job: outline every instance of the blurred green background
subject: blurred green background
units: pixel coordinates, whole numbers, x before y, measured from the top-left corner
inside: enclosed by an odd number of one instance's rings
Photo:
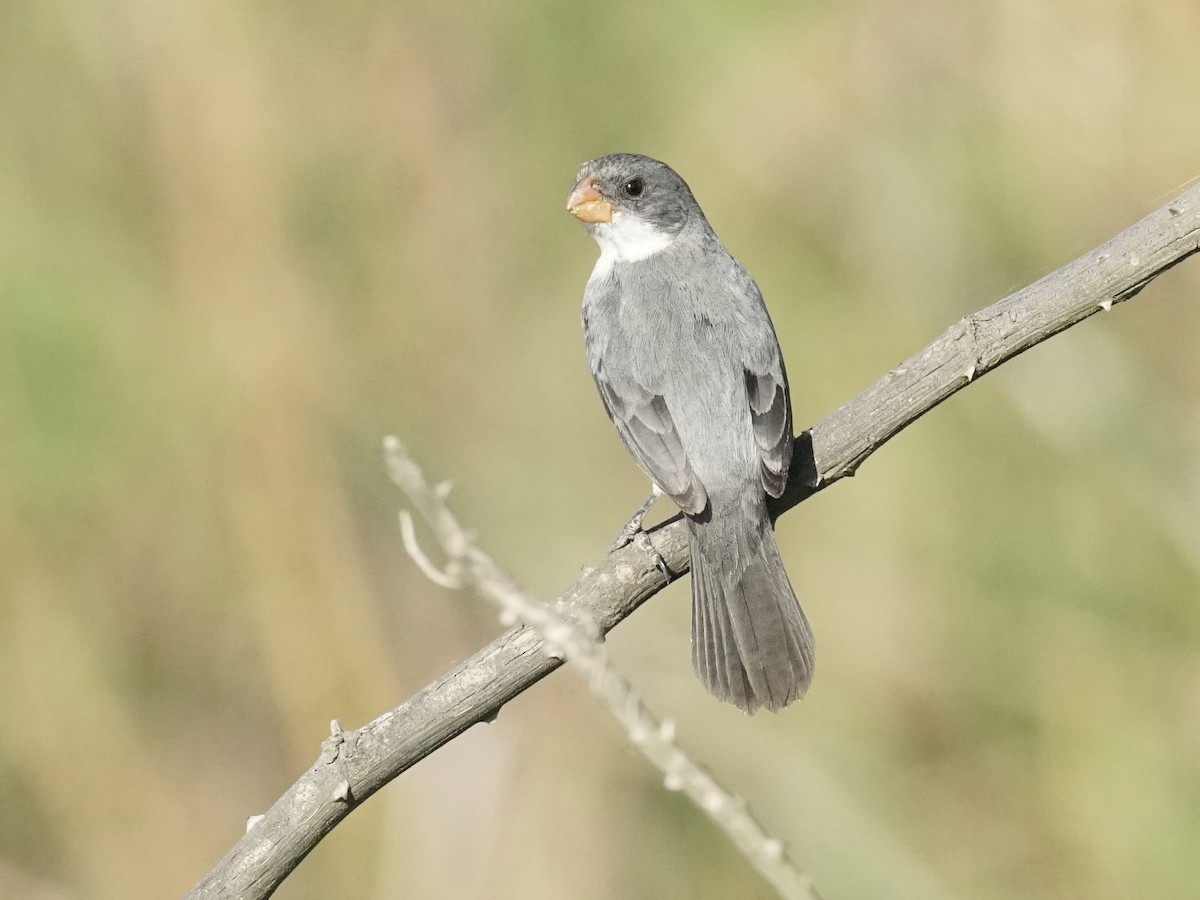
[[[603,415],[585,364],[577,308],[597,250],[562,208],[580,162],[611,150],[637,150],[668,160],[689,180],[719,234],[758,279],[777,322],[801,428],[833,410],[964,315],[1070,260],[1176,194],[1200,172],[1200,6],[1191,0],[777,3],[413,4],[41,0],[0,6],[0,895],[35,898],[158,898],[183,894],[314,758],[332,716],[353,728],[398,703],[501,631],[490,607],[426,583],[402,552],[379,445],[386,432],[401,435],[436,478],[455,480],[454,507],[504,566],[548,596],[601,554],[646,487]],[[707,698],[689,670],[687,580],[661,595],[611,636],[612,653],[659,713],[678,718],[681,741],[753,805],[830,898],[1195,898],[1200,872],[1200,261],[1159,278],[1143,295],[1017,359],[904,432],[859,473],[781,520],[780,545],[819,640],[818,676],[808,700],[780,715],[748,718]],[[692,807],[669,792],[567,670],[400,778],[341,825],[280,889],[281,898],[760,898],[770,892]]]

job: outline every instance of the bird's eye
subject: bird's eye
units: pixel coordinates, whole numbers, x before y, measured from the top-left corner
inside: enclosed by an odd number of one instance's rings
[[[636,198],[642,195],[644,188],[644,182],[642,178],[638,177],[630,180],[625,183],[623,189],[625,194],[631,198]]]

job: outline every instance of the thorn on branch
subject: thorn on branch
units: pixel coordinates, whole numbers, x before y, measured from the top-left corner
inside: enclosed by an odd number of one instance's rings
[[[351,788],[348,780],[343,779],[336,785],[330,799],[336,802],[346,803],[350,803],[352,799]]]
[[[335,762],[341,754],[342,747],[346,740],[346,734],[340,725],[339,719],[331,719],[330,727],[331,735],[322,742],[321,749],[321,759],[322,763],[329,765]]]

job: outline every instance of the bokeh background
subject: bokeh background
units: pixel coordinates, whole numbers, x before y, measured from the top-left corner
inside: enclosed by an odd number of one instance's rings
[[[577,306],[597,250],[562,207],[580,162],[621,148],[666,158],[689,180],[719,233],[760,282],[778,325],[801,427],[827,414],[966,314],[1068,261],[1178,193],[1200,173],[1200,6],[1190,0],[776,3],[287,3],[42,0],[0,4],[0,896],[36,898],[158,898],[183,894],[315,757],[332,717],[353,728],[398,703],[501,631],[491,608],[428,584],[402,552],[379,443],[399,434],[438,479],[454,479],[454,508],[518,579],[549,596],[600,555],[646,488],[603,416],[584,361]],[[1129,302],[1004,366],[899,436],[859,472],[780,521],[782,552],[819,638],[819,672],[809,699],[781,715],[746,718],[706,697],[689,670],[687,581],[662,594],[610,636],[613,655],[696,756],[748,799],[830,898],[1195,898],[1200,871],[1200,262],[1188,261]],[[763,898],[770,892],[691,806],[669,792],[566,669],[394,782],[335,831],[279,890],[283,898]]]

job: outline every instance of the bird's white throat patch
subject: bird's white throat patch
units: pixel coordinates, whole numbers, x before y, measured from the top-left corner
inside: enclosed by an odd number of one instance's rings
[[[662,231],[638,217],[625,212],[615,210],[610,223],[599,223],[591,233],[602,251],[592,274],[592,279],[606,276],[617,262],[633,262],[646,259],[668,248],[675,241],[675,235]]]

